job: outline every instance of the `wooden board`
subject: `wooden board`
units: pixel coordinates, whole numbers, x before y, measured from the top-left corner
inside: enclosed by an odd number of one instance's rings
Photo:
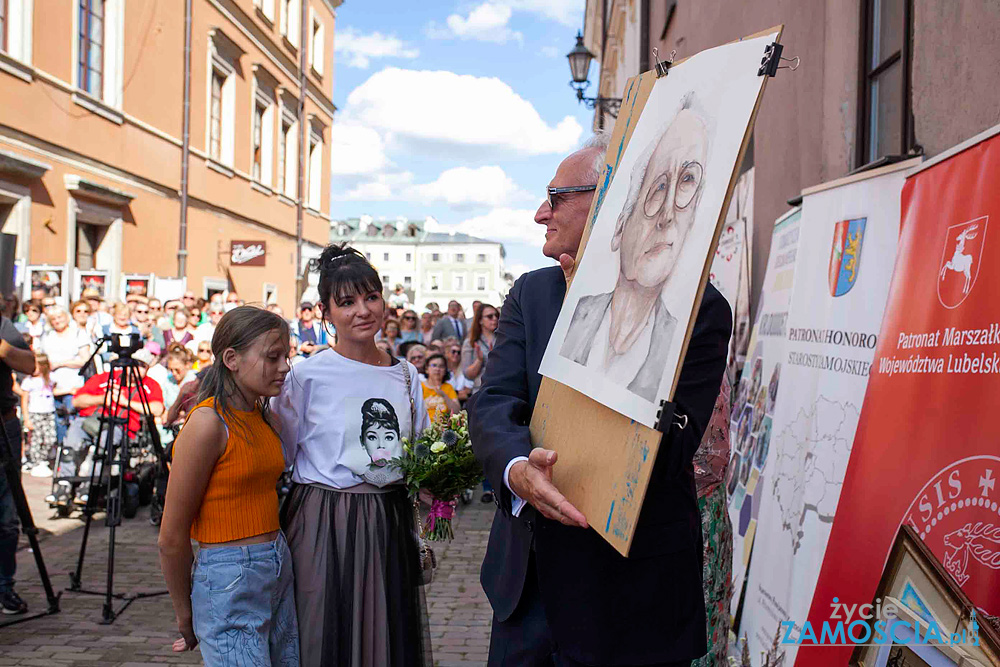
[[[623,556],[628,555],[640,511],[660,444],[661,433],[632,420],[577,391],[547,377],[543,377],[530,426],[532,443],[559,452],[559,461],[553,469],[553,480],[558,489],[587,517],[589,524]],[[597,215],[598,204],[611,181],[641,113],[656,82],[655,72],[650,71],[628,80],[605,160],[605,172],[590,212],[577,257],[582,257]],[[729,183],[703,270],[682,350],[684,357],[709,273],[713,256],[766,85],[764,77]],[[777,26],[744,38],[751,39],[775,33],[779,42],[783,26]],[[679,366],[669,394],[672,400],[680,374]],[[684,61],[677,61],[671,67],[678,67]]]

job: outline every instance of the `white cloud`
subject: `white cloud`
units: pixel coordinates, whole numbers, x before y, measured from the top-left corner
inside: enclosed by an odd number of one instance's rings
[[[446,170],[434,181],[430,183],[410,186],[402,192],[403,198],[416,200],[426,204],[442,202],[456,208],[479,205],[484,206],[498,206],[529,198],[528,193],[518,187],[514,181],[498,166],[484,166],[479,168],[459,167]]]
[[[476,147],[528,155],[567,153],[578,145],[583,129],[574,117],[568,115],[553,127],[542,119],[532,104],[520,96],[508,85],[497,78],[462,75],[447,71],[405,70],[397,68],[387,68],[376,73],[350,93],[341,119],[375,128],[383,132],[383,139],[420,141],[463,148]]]
[[[539,53],[544,56],[551,58],[555,58],[560,57],[561,53],[559,48],[554,46],[544,46],[539,49]]]
[[[499,0],[517,11],[534,13],[555,21],[567,26],[574,27],[582,25],[583,21],[583,9],[584,3],[579,0]]]
[[[501,207],[494,209],[483,215],[471,218],[455,225],[447,225],[442,231],[456,231],[487,239],[503,242],[523,243],[535,247],[541,247],[544,242],[544,228],[533,220],[535,209],[516,209]]]
[[[511,30],[508,26],[512,13],[511,7],[499,3],[487,1],[473,8],[465,18],[459,14],[453,14],[447,17],[446,22],[447,28],[442,28],[433,23],[428,28],[427,33],[430,38],[444,38],[455,37],[465,40],[473,40],[500,43],[505,43],[509,41],[523,42],[523,36],[520,32]]]
[[[356,183],[338,198],[346,200],[387,201],[391,200],[417,202],[428,205],[442,203],[456,209],[475,207],[495,207],[528,200],[532,197],[517,185],[499,166],[487,166],[472,168],[462,166],[445,170],[432,183],[412,184],[413,176],[410,172],[389,172],[372,175],[367,181]]]
[[[373,129],[360,124],[336,122],[331,127],[331,173],[336,176],[374,174],[383,170],[390,164],[381,135]]]
[[[415,48],[408,48],[403,41],[393,35],[385,35],[377,31],[369,34],[365,34],[350,27],[337,30],[335,42],[335,51],[344,54],[347,59],[346,66],[364,69],[369,67],[372,58],[399,58],[412,59],[419,56],[419,50]]]
[[[398,198],[396,194],[400,189],[412,182],[413,174],[407,171],[377,174],[373,179],[355,184],[343,193],[334,192],[334,199],[344,201],[386,201]]]

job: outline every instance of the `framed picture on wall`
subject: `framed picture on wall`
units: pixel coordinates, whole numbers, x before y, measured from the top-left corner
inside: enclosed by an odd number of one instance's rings
[[[97,292],[102,300],[108,297],[108,272],[105,270],[88,270],[86,271],[77,271],[77,285],[74,294],[74,298],[79,298],[85,291],[92,290]]]
[[[65,302],[64,275],[65,268],[60,265],[29,265],[26,270],[26,279],[24,283],[23,299],[32,299],[32,295],[52,297]]]
[[[130,297],[144,297],[148,298],[152,296],[155,277],[153,274],[124,274],[122,278],[123,288],[123,298],[127,300]]]

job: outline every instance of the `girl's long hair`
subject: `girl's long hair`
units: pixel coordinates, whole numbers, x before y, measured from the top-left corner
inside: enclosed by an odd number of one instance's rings
[[[239,306],[223,316],[216,328],[212,340],[212,350],[216,360],[209,368],[200,382],[196,404],[213,397],[215,412],[225,421],[227,417],[235,417],[231,406],[232,399],[240,390],[232,373],[226,366],[222,358],[225,350],[231,348],[238,353],[246,350],[259,338],[272,332],[277,331],[287,350],[290,337],[289,324],[275,313],[253,306]],[[262,398],[256,402],[268,424],[269,402]]]
[[[470,343],[474,346],[480,339],[482,335],[482,328],[481,321],[483,312],[487,308],[491,308],[499,312],[497,308],[487,303],[482,303],[474,312],[473,320],[470,332]]]
[[[51,371],[51,364],[48,356],[43,353],[38,353],[35,357],[40,376],[47,387],[52,388],[53,384],[50,377]]]

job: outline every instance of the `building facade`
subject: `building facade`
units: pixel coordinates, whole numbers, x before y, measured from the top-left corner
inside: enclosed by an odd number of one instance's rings
[[[387,296],[399,285],[403,286],[409,300],[419,312],[430,302],[437,302],[443,311],[450,300],[459,301],[471,317],[471,305],[475,300],[500,306],[512,282],[504,269],[505,249],[501,243],[458,233],[432,232],[433,220],[419,221],[400,219],[393,221],[377,221],[368,216],[360,218],[333,222],[331,229],[330,243],[348,243],[366,256],[380,274]]]
[[[628,78],[651,68],[653,47],[665,61],[673,51],[677,60],[783,23],[784,56],[800,56],[800,66],[794,71],[782,70],[769,82],[756,120],[752,149],[755,172],[752,294],[759,294],[774,222],[804,188],[841,177],[853,171],[920,153],[930,158],[1000,122],[1000,9],[995,0],[964,0],[955,3],[930,0],[755,0],[740,2],[714,0],[586,0],[585,45],[600,61],[599,87],[602,96],[620,97]],[[615,118],[607,117],[604,125],[611,128]]]
[[[65,300],[77,297],[84,286],[98,288],[109,298],[122,298],[126,290],[171,296],[186,288],[202,296],[234,289],[248,302],[272,301],[292,309],[296,296],[298,238],[306,252],[325,243],[329,232],[330,127],[333,121],[333,36],[338,0],[193,0],[190,18],[185,15],[185,2],[153,3],[118,0],[0,0],[0,221],[4,232],[18,235],[16,259],[24,296],[41,287]],[[186,19],[190,19],[190,59],[185,59]],[[301,234],[297,222],[300,199],[303,206]],[[304,187],[298,188],[301,157]],[[306,62],[304,87],[299,65]]]

